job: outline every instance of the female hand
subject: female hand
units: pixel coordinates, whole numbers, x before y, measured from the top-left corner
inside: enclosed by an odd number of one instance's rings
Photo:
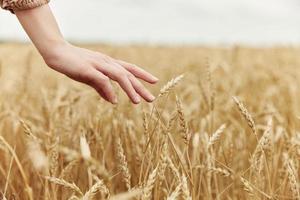
[[[47,65],[55,70],[60,72],[77,81],[82,82],[91,86],[106,100],[112,103],[117,103],[117,98],[113,90],[110,80],[116,81],[126,93],[133,103],[137,104],[141,101],[141,97],[149,102],[153,101],[155,98],[143,85],[138,79],[138,78],[150,83],[155,83],[159,80],[149,73],[134,65],[126,62],[114,59],[106,55],[100,53],[70,45],[63,37],[53,14],[48,4],[32,9],[17,11],[15,13],[26,32],[44,59]]]
[[[95,89],[104,99],[114,104],[117,104],[117,98],[112,86],[110,80],[116,81],[126,93],[133,103],[137,104],[141,102],[141,97],[151,103],[155,98],[143,85],[138,79],[145,81],[152,84],[156,83],[158,79],[149,73],[140,68],[135,65],[119,60],[117,60],[101,53],[73,46],[67,43],[64,43],[48,49],[47,54],[43,56],[47,65],[53,69],[64,74],[73,79],[89,85]]]

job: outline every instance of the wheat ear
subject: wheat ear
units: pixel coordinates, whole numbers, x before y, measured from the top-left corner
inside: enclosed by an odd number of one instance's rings
[[[181,193],[182,184],[178,184],[174,191],[169,195],[171,196],[168,196],[166,200],[177,200]]]
[[[181,184],[182,182],[181,187],[182,185],[181,189],[182,193],[182,198],[185,200],[192,200],[189,189],[186,176],[183,174],[181,178]]]
[[[225,177],[229,177],[231,174],[231,172],[226,169],[217,167],[212,167],[208,169],[208,170],[221,175]]]
[[[254,194],[254,189],[251,185],[250,182],[242,177],[240,177],[240,179],[244,187],[244,190],[251,196],[255,195]]]
[[[75,183],[70,183],[63,179],[58,179],[60,178],[46,176],[45,178],[49,181],[55,184],[63,186],[72,190],[75,192],[76,192],[82,196],[83,196],[83,194],[79,188]]]
[[[167,94],[181,81],[184,77],[183,73],[182,75],[180,75],[170,80],[167,84],[162,87],[158,96],[159,97],[161,97]]]
[[[91,158],[91,153],[89,145],[85,136],[82,134],[80,137],[80,148],[82,157],[87,160]]]
[[[184,116],[183,108],[181,102],[177,96],[176,97],[177,113],[178,113],[180,125],[182,134],[182,138],[184,139],[185,144],[189,145],[189,135],[188,130],[187,123],[185,119],[185,114]]]
[[[151,200],[152,196],[152,191],[154,187],[155,182],[156,182],[158,171],[159,166],[157,166],[151,173],[149,176],[143,191],[142,200]]]
[[[48,160],[46,155],[42,150],[40,144],[32,140],[28,140],[27,144],[28,148],[28,152],[29,158],[30,158],[35,169],[39,171],[40,170],[47,169],[48,167]]]
[[[247,122],[252,131],[255,135],[257,138],[256,128],[255,123],[251,115],[240,100],[236,97],[232,97],[239,109],[241,113]]]
[[[125,183],[127,189],[130,190],[131,188],[131,176],[128,165],[124,151],[123,147],[122,146],[120,138],[118,138],[117,141],[117,155],[119,163],[119,168],[122,174],[123,180]]]
[[[221,135],[224,131],[226,127],[225,123],[224,125],[223,123],[213,134],[209,139],[208,146],[209,147],[214,144],[215,144],[216,141],[219,140],[219,139]]]
[[[297,173],[295,169],[294,163],[293,162],[289,157],[287,153],[283,154],[284,162],[287,174],[288,174],[288,181],[290,188],[292,192],[293,197],[298,200],[300,199],[300,195],[298,183],[297,178]]]
[[[103,192],[105,194],[109,194],[108,188],[107,188],[102,180],[98,180],[84,195],[82,198],[82,200],[90,200],[94,199],[94,198],[98,192]]]
[[[260,139],[254,151],[251,162],[253,163],[256,169],[260,168],[259,167],[262,163],[261,155],[263,156],[267,156],[266,153],[266,151],[271,149],[271,136],[272,122],[272,118],[270,118],[270,120],[268,122],[267,128],[264,132],[264,133]]]

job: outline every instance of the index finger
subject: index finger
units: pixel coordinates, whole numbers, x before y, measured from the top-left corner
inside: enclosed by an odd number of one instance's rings
[[[153,84],[157,82],[158,82],[158,78],[153,75],[152,74],[133,64],[131,64],[121,60],[116,60],[116,62],[117,62],[121,65],[128,71],[136,77],[145,81],[149,83]]]

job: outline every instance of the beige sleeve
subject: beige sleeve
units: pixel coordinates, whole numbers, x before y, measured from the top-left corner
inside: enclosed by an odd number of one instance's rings
[[[1,8],[8,10],[10,10],[13,14],[14,12],[14,11],[30,9],[41,6],[42,5],[46,4],[51,0],[0,0],[0,4]]]

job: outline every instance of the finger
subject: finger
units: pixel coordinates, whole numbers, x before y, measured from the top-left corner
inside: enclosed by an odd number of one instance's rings
[[[95,69],[94,69],[90,71],[88,77],[88,84],[94,88],[104,99],[114,104],[118,103],[117,102],[117,98],[115,94],[112,86],[110,82],[108,77],[103,74]]]
[[[111,103],[107,96],[105,94],[102,90],[96,90],[95,86],[94,88],[101,97],[107,101]]]
[[[144,86],[137,78],[132,75],[133,76],[128,79],[131,81],[131,82],[134,88],[138,94],[148,102],[151,102],[155,100],[155,98]]]
[[[130,98],[132,102],[136,104],[140,103],[141,100],[139,96],[132,85],[131,81],[130,81],[126,75],[125,76],[119,79],[118,79],[117,83],[118,82],[120,86],[125,92],[129,98]]]
[[[148,72],[140,68],[133,64],[131,64],[121,60],[117,60],[115,61],[124,67],[124,68],[138,78],[139,78],[143,80],[152,84],[158,82],[158,78],[157,78]]]
[[[133,87],[131,82],[130,81],[127,76],[128,72],[125,71],[123,67],[116,63],[111,63],[113,62],[110,63],[102,64],[102,66],[98,66],[99,71],[103,72],[106,76],[110,77],[112,80],[116,81],[125,92],[132,102],[136,104],[140,103],[141,100],[139,96]]]

